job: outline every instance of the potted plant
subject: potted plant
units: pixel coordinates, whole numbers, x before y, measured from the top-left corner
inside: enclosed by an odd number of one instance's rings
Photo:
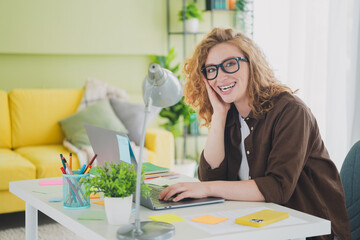
[[[196,33],[198,30],[199,25],[199,21],[202,21],[203,12],[199,9],[195,3],[190,3],[186,5],[185,9],[180,10],[178,15],[180,21],[184,21],[185,27],[185,32],[194,33]]]
[[[92,193],[102,192],[104,195],[105,211],[109,224],[117,225],[128,223],[130,218],[133,195],[136,190],[136,170],[134,169],[134,165],[123,162],[119,164],[105,162],[104,167],[98,167],[97,166],[95,176],[88,179],[84,179],[85,187],[85,194],[89,195]],[[142,184],[141,189],[143,197],[148,197],[150,189],[147,184]],[[142,179],[144,179],[144,172],[142,172]]]
[[[251,2],[250,0],[236,0],[235,5],[235,13],[234,15],[236,28],[247,34],[252,34],[252,31],[250,26],[248,26],[250,21],[251,16],[251,12],[249,10],[249,6]]]

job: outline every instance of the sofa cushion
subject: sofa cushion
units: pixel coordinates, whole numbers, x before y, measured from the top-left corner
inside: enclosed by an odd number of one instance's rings
[[[58,121],[74,113],[81,100],[83,90],[44,89],[28,89],[26,90],[14,90],[9,93],[9,97],[10,115],[12,123],[12,144],[13,148],[35,145],[56,144],[62,143],[63,135],[60,126],[58,125]]]
[[[118,119],[113,110],[108,100],[104,99],[66,118],[60,121],[59,122],[67,140],[75,146],[80,149],[84,146],[89,146],[90,144],[86,131],[84,127],[84,123],[108,129],[124,133],[125,133],[126,135],[127,131],[122,122]]]
[[[0,149],[0,190],[9,190],[9,181],[16,181],[32,179],[36,179],[36,170],[34,164],[33,164],[22,156],[8,149]]]
[[[69,164],[69,160],[67,156],[69,156],[69,151],[61,145],[44,145],[40,146],[22,147],[15,150],[15,151],[31,161],[36,167],[36,178],[41,178],[58,177],[63,175],[60,169],[62,165],[60,158],[60,154],[63,154]],[[73,154],[72,163],[72,169],[79,169],[79,163],[78,159],[75,154]]]
[[[24,211],[25,209],[25,202],[21,199],[15,195],[11,193],[7,190],[3,191],[0,191],[0,214],[5,213],[9,213],[13,212]],[[0,235],[2,235],[1,232]]]
[[[140,104],[132,103],[122,100],[114,98],[110,98],[110,103],[116,114],[119,119],[123,122],[125,126],[128,131],[128,136],[130,140],[134,142],[139,146],[140,144],[143,124],[145,113],[145,104]],[[156,115],[158,115],[161,110],[161,108],[156,107],[152,107],[150,113],[148,114],[146,126],[154,119]]]
[[[3,91],[0,90],[0,134],[0,148],[10,148],[11,146],[11,130],[9,112],[8,101],[8,97],[7,92]]]

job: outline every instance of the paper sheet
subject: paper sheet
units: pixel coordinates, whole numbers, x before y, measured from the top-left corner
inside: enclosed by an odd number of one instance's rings
[[[83,211],[80,217],[76,218],[79,220],[104,220],[106,218],[105,211],[103,210],[86,210],[88,211]]]
[[[120,156],[120,160],[128,163],[131,164],[130,153],[129,148],[130,144],[127,138],[123,136],[119,135],[115,135],[117,136],[119,151]]]
[[[62,186],[58,185],[55,185],[51,186],[40,186],[32,190],[32,192],[43,194],[47,194],[59,192],[62,192]]]
[[[234,232],[244,231],[254,229],[254,227],[252,227],[236,224],[235,221],[236,218],[250,214],[261,210],[270,209],[263,207],[258,207],[260,208],[242,209],[230,211],[226,211],[211,213],[212,216],[219,217],[228,218],[229,220],[219,223],[215,225],[212,225],[201,223],[190,221],[193,219],[200,216],[198,215],[193,215],[183,216],[189,223],[198,228],[211,234],[220,234]],[[305,221],[290,215],[290,217],[275,223],[262,227],[260,228],[265,229],[270,227],[279,226],[286,226],[300,224],[307,222]]]

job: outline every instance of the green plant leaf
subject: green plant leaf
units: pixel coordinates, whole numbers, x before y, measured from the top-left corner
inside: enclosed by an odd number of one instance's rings
[[[203,13],[204,12],[200,10],[195,3],[190,3],[186,5],[185,10],[180,10],[178,14],[179,20],[181,21],[189,19],[196,18],[200,20],[198,21],[202,21]]]
[[[184,102],[184,97],[176,104],[172,106],[164,108],[160,111],[159,116],[167,120],[166,123],[159,125],[169,131],[176,137],[183,135],[183,129],[181,129],[179,123],[183,118],[184,125],[188,127],[193,120],[190,120],[190,115],[195,112],[191,107]],[[174,64],[172,63],[175,59],[177,55],[174,48],[175,47],[171,48],[166,56],[159,56],[151,55],[150,58],[153,62],[158,64],[162,67],[168,69],[176,75],[179,71],[180,63]],[[196,5],[188,7],[192,9]],[[180,78],[178,75],[178,79]]]
[[[238,11],[244,12],[247,4],[248,4],[248,1],[246,0],[237,0],[235,4],[235,10]]]
[[[105,162],[105,165],[102,167],[98,167],[97,171],[95,176],[89,179],[84,179],[83,181],[85,184],[85,195],[89,196],[92,193],[103,192],[105,197],[127,197],[135,193],[136,189],[136,172],[133,165],[123,162],[119,164],[109,163]],[[143,196],[149,194],[146,187],[142,187],[143,190],[142,193]],[[144,174],[142,174],[142,179],[144,179]]]

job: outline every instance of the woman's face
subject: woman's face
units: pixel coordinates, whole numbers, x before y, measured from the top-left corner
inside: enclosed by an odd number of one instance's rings
[[[249,76],[249,70],[248,63],[240,60],[239,62],[240,68],[237,72],[233,73],[227,73],[222,70],[220,66],[218,69],[218,74],[216,78],[212,80],[207,80],[210,85],[214,90],[221,98],[224,102],[229,103],[243,103],[247,104],[248,99],[247,92],[247,88]],[[216,65],[221,63],[228,59],[236,57],[244,57],[244,56],[240,49],[229,43],[220,43],[211,48],[209,52],[208,56],[205,62],[205,66],[212,65]]]

